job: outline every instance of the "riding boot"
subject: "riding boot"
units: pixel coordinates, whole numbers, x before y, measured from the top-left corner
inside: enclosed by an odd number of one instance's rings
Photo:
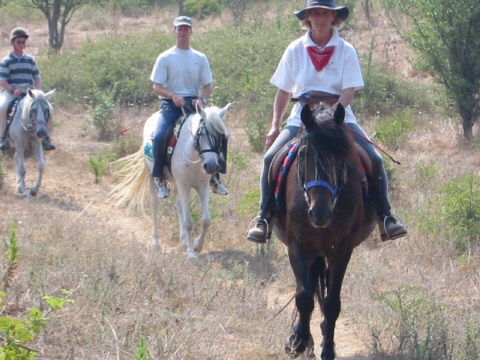
[[[157,196],[161,199],[165,198],[169,196],[170,191],[164,178],[159,177],[155,177],[154,180],[156,186]]]
[[[258,243],[266,243],[267,240],[270,239],[272,231],[270,224],[270,219],[267,219],[262,213],[262,211],[260,211],[258,216],[253,219],[250,224],[255,222],[255,226],[249,229],[246,236],[247,240]]]
[[[9,143],[6,136],[3,136],[1,139],[0,146],[0,150],[8,150],[10,147]]]
[[[377,223],[379,227],[380,235],[382,241],[393,240],[405,236],[407,232],[405,226],[398,221],[391,213],[391,208],[387,193],[388,187],[386,179],[379,177],[374,185],[375,189],[375,199],[377,211]]]
[[[44,150],[49,151],[54,150],[57,148],[51,143],[49,135],[48,137],[47,135],[43,140],[42,138],[42,146]]]
[[[210,186],[212,186],[212,192],[221,195],[227,195],[229,192],[225,185],[222,182],[220,178],[220,174],[216,173],[211,176],[210,181]]]
[[[400,223],[390,214],[390,215],[381,216],[377,217],[377,225],[378,223],[381,239],[382,241],[393,240],[402,237],[406,235],[407,231],[404,225]]]

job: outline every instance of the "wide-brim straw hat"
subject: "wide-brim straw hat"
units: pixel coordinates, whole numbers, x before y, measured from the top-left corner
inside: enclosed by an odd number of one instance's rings
[[[307,0],[306,8],[295,12],[294,13],[300,20],[304,20],[307,11],[311,9],[320,8],[331,10],[336,12],[339,19],[343,21],[348,17],[349,13],[348,7],[344,6],[336,6],[335,0]]]

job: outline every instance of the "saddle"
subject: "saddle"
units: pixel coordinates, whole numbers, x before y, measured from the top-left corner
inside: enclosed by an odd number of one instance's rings
[[[294,139],[282,147],[275,155],[270,165],[268,176],[269,185],[275,201],[276,208],[279,208],[280,202],[280,195],[283,189],[286,177],[296,155],[300,142],[300,138],[294,138]],[[370,195],[369,190],[369,184],[368,179],[374,179],[374,170],[373,161],[369,154],[359,144],[355,142],[356,151],[358,155],[358,159],[362,175],[362,184],[366,198]]]
[[[182,115],[174,122],[170,126],[165,135],[164,148],[163,153],[164,151],[166,161],[166,165],[170,165],[171,158],[173,154],[178,138],[181,129],[188,115]],[[150,135],[149,141],[145,144],[144,149],[144,155],[148,157],[153,160],[153,156],[154,158],[152,143],[155,134],[153,131]]]

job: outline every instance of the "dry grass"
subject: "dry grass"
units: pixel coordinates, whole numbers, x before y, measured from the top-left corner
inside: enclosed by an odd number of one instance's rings
[[[151,247],[151,223],[149,219],[117,208],[106,196],[113,187],[114,177],[109,173],[98,186],[87,169],[88,158],[97,154],[110,144],[97,142],[87,135],[81,108],[57,111],[58,126],[53,137],[58,150],[48,154],[44,181],[37,198],[23,199],[15,193],[14,167],[12,159],[5,159],[1,169],[6,174],[0,191],[0,225],[1,253],[5,253],[12,222],[16,220],[19,249],[18,269],[5,299],[5,314],[23,319],[29,307],[44,308],[43,295],[60,296],[61,289],[73,290],[74,303],[50,317],[47,328],[33,346],[41,351],[38,359],[133,359],[140,340],[144,337],[150,359],[284,359],[283,344],[290,332],[293,304],[274,317],[293,295],[294,281],[283,246],[274,238],[267,250],[243,240],[247,224],[255,214],[256,204],[244,205],[244,194],[257,188],[261,164],[261,154],[252,153],[247,145],[242,110],[234,107],[227,116],[227,125],[230,132],[230,160],[228,174],[223,178],[231,192],[227,197],[212,196],[211,207],[213,219],[203,252],[197,262],[188,261],[184,253],[178,249],[178,227],[172,198],[168,199],[162,209],[161,230],[162,250],[154,251]],[[337,329],[337,349],[340,360],[369,359],[370,328],[386,324],[376,299],[379,294],[407,286],[420,286],[434,299],[446,304],[451,315],[479,314],[480,278],[479,254],[472,254],[467,261],[459,261],[454,251],[446,241],[421,232],[417,223],[418,215],[425,212],[438,184],[471,171],[478,175],[480,155],[463,142],[457,121],[438,114],[433,118],[420,114],[415,122],[416,126],[394,155],[403,165],[396,168],[392,188],[392,201],[396,212],[405,217],[409,227],[409,236],[396,242],[380,243],[376,233],[354,252],[343,286],[342,311]],[[95,36],[104,31],[121,31],[98,27],[93,19],[91,23],[73,24],[69,36]],[[124,120],[127,127],[148,116],[147,111],[133,112]],[[430,179],[421,178],[419,166],[436,166],[438,170]],[[320,345],[319,314],[316,308],[312,329],[319,350]],[[140,28],[158,21],[153,17],[131,20],[133,27]],[[403,61],[391,60],[393,69],[409,74],[408,67]],[[32,182],[35,174],[35,162],[27,160],[27,181]],[[385,30],[385,49],[378,49],[377,57],[394,46]],[[366,46],[375,28],[364,33]],[[367,120],[362,126],[370,131],[374,124]],[[396,339],[384,338],[386,346]],[[139,134],[139,127],[130,131]]]

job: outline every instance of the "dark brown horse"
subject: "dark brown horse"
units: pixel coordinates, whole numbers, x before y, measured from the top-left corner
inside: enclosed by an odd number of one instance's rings
[[[376,226],[373,200],[365,196],[362,186],[362,175],[358,161],[358,157],[349,128],[344,122],[345,110],[340,104],[335,112],[313,114],[308,104],[303,109],[301,117],[305,127],[298,153],[287,176],[282,201],[275,215],[274,228],[276,234],[287,247],[290,261],[296,280],[296,292],[295,297],[299,318],[293,333],[286,342],[285,349],[290,356],[296,357],[303,353],[308,358],[314,358],[313,341],[310,330],[310,320],[314,305],[314,296],[317,296],[324,318],[321,327],[323,338],[322,360],[335,360],[334,337],[335,324],[341,309],[340,293],[345,273],[354,248],[367,238]]]

